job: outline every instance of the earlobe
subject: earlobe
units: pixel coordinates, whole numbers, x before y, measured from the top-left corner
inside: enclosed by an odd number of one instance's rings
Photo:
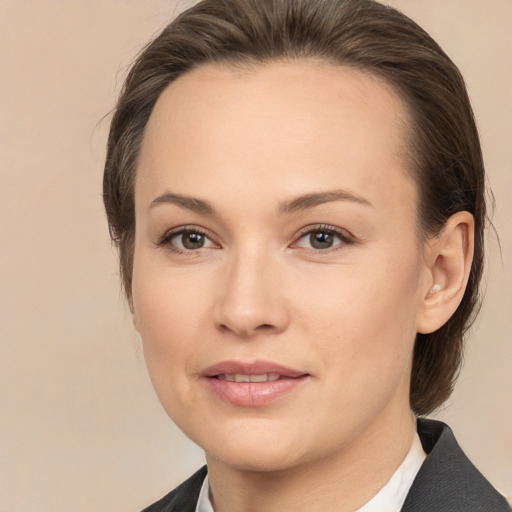
[[[446,323],[456,310],[462,300],[469,277],[473,257],[474,245],[474,218],[469,212],[461,211],[450,217],[439,235],[433,239],[427,249],[426,262],[428,269],[428,287],[424,295],[418,317],[417,332],[425,334],[433,332]]]

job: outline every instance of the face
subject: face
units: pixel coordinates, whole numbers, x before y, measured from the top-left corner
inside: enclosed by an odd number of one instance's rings
[[[403,155],[407,120],[403,104],[383,82],[357,71],[311,62],[265,64],[244,70],[212,65],[201,67],[177,79],[161,95],[150,118],[142,145],[136,183],[136,234],[132,288],[134,324],[141,335],[146,362],[155,389],[167,413],[190,438],[206,450],[207,456],[236,468],[264,470],[284,469],[346,454],[385,433],[410,412],[408,395],[412,353],[421,303],[427,285],[416,223],[417,194]]]

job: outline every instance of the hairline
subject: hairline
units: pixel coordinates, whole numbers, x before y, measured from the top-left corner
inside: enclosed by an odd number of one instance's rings
[[[138,144],[134,149],[135,155],[131,187],[133,203],[135,207],[135,191],[140,165],[139,161],[147,127],[156,106],[162,96],[177,80],[201,69],[217,68],[244,73],[254,73],[267,66],[283,64],[298,64],[302,63],[315,64],[321,67],[342,68],[364,76],[375,82],[394,98],[402,107],[398,116],[400,139],[396,146],[397,155],[404,163],[404,176],[412,181],[416,195],[416,229],[418,248],[423,250],[427,241],[436,233],[430,233],[422,223],[421,214],[421,186],[418,176],[422,174],[417,159],[419,151],[416,147],[415,116],[411,107],[411,101],[406,92],[388,76],[376,69],[337,60],[332,57],[324,57],[313,54],[295,55],[284,54],[268,58],[260,58],[250,55],[217,57],[201,62],[195,63],[169,80],[159,93],[155,100],[140,132]],[[133,229],[134,236],[136,225],[134,208]],[[131,256],[133,260],[134,244],[131,248]]]

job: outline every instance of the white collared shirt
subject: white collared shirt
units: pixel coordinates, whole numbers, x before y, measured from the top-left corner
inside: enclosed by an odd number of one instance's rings
[[[355,512],[400,512],[407,495],[418,472],[426,457],[421,442],[417,433],[415,433],[411,447],[407,455],[385,486],[369,501]]]
[[[198,501],[196,508],[196,512],[214,512],[214,510],[209,497],[209,480],[207,474],[202,485]]]
[[[354,512],[400,512],[407,495],[418,472],[426,456],[417,433],[415,433],[411,447],[406,457],[387,483],[373,498]],[[209,496],[209,483],[208,476],[206,476],[201,489],[196,509],[196,512],[214,512]]]

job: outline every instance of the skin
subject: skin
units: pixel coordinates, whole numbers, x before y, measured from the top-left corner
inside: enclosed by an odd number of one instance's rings
[[[471,253],[471,216],[465,212],[453,218],[443,236],[422,247],[416,224],[417,192],[404,156],[407,115],[402,102],[384,82],[358,71],[310,61],[257,65],[244,69],[207,64],[177,79],[161,95],[147,125],[140,156],[135,189],[136,227],[132,297],[134,325],[141,335],[146,363],[156,392],[167,413],[186,434],[205,450],[216,511],[330,510],[351,511],[365,504],[388,480],[410,449],[415,422],[409,407],[409,383],[415,334],[439,328],[457,306],[466,282]],[[202,374],[207,367],[225,360],[275,362],[309,375],[293,391],[263,407],[240,407],[219,399],[209,388]],[[178,233],[184,227],[205,237],[202,248],[184,249],[191,237]],[[311,233],[322,236],[327,227],[336,231],[326,248],[312,247]],[[315,201],[295,201],[311,193],[324,194]],[[202,211],[184,197],[209,203]]]

